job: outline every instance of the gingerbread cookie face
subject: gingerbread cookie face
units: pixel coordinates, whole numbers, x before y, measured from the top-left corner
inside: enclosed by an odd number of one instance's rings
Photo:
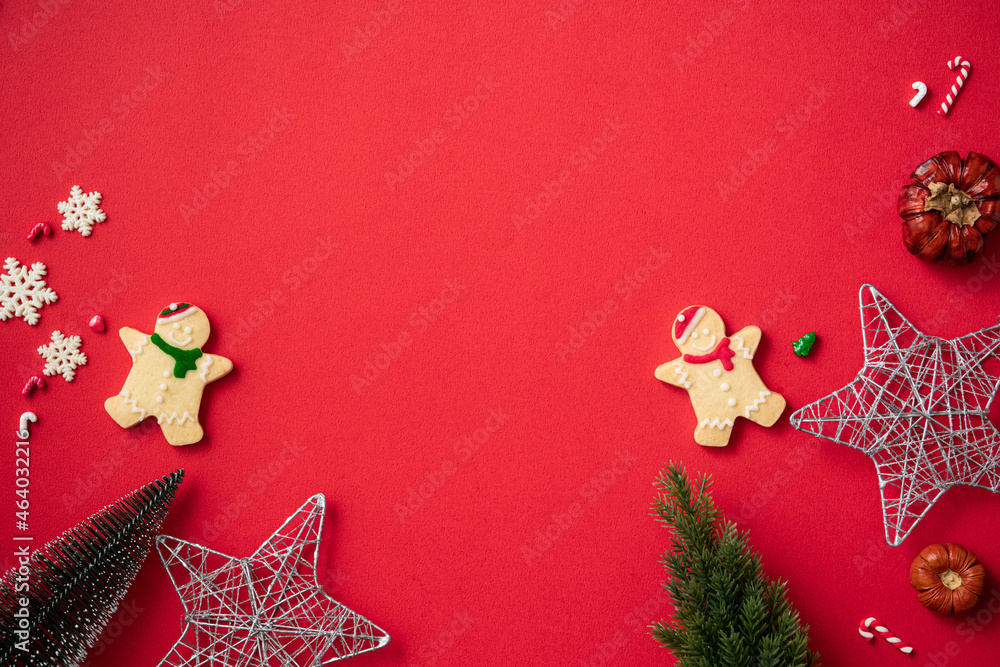
[[[752,361],[761,337],[761,330],[753,325],[728,336],[722,318],[710,307],[696,305],[686,308],[675,318],[672,329],[673,342],[682,353],[680,357],[658,367],[654,375],[660,380],[687,390],[697,418],[697,425],[694,435],[696,442],[705,446],[724,446],[728,443],[735,420],[742,417],[764,426],[773,426],[785,408],[783,396],[768,389],[757,374]]]
[[[198,418],[203,391],[207,384],[228,374],[233,368],[232,362],[224,357],[203,352],[201,348],[208,340],[211,330],[207,315],[190,303],[174,303],[159,313],[153,333],[149,335],[128,327],[122,328],[119,333],[134,363],[119,395],[106,399],[105,408],[115,421],[127,429],[148,417],[155,417],[167,441],[174,446],[192,444],[201,440],[204,434]]]
[[[198,308],[188,303],[170,304],[177,307],[173,311],[169,307],[160,313],[154,332],[173,346],[182,349],[200,349],[208,340],[211,330],[207,316]]]
[[[698,355],[704,354],[715,348],[719,340],[725,337],[725,327],[719,315],[712,309],[702,306],[690,306],[680,313],[674,321],[672,333],[674,342],[681,351],[687,354]]]

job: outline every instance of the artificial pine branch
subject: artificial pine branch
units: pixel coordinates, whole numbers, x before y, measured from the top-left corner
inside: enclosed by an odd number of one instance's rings
[[[0,580],[0,665],[14,667],[74,667],[85,659],[87,651],[96,641],[121,602],[153,545],[184,474],[182,469],[139,489],[81,522],[32,554],[27,565],[27,590],[23,588],[24,579],[19,567],[11,569]],[[22,597],[27,599],[28,618],[18,615],[24,607]]]
[[[661,559],[668,576],[664,584],[675,610],[674,623],[659,621],[652,626],[652,636],[663,646],[672,651],[680,667],[818,667],[818,655],[808,650],[808,631],[788,599],[785,582],[771,580],[764,574],[759,556],[748,548],[746,533],[740,533],[734,524],[723,519],[712,498],[710,476],[702,476],[692,484],[683,464],[669,462],[655,483],[660,492],[653,506],[653,516],[673,529],[670,546]]]

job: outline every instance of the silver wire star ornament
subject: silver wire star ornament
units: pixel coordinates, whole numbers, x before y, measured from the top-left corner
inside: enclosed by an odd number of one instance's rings
[[[185,608],[185,627],[181,636],[159,667],[176,667],[316,667],[383,647],[389,642],[389,636],[373,623],[327,596],[316,579],[316,561],[326,498],[321,494],[312,497],[293,515],[249,558],[235,558],[193,543],[163,535],[157,538],[158,551]]]
[[[790,419],[794,428],[861,450],[874,461],[879,479],[886,539],[891,546],[899,546],[941,495],[954,485],[970,485],[996,492],[1000,489],[1000,435],[987,417],[1000,380],[981,366],[1000,349],[1000,324],[951,340],[926,335],[919,331],[874,287],[865,284],[859,293],[864,343],[864,366],[851,384],[795,412]]]

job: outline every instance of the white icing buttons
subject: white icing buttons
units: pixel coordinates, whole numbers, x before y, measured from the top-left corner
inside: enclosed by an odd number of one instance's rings
[[[686,321],[686,317],[682,314],[680,315],[679,315],[677,319],[679,322],[683,322]]]
[[[167,385],[164,383],[163,383],[159,385],[159,387],[161,391],[165,391],[167,389]]]
[[[718,368],[717,368],[713,370],[713,375],[716,377],[720,377],[722,373],[722,370]]]
[[[157,403],[162,403],[163,401],[163,397],[161,396],[157,396],[155,399]]]
[[[731,387],[728,383],[724,382],[720,385],[720,390],[723,391],[729,391]]]
[[[737,404],[737,400],[734,398],[729,398],[728,401],[728,405],[731,407],[735,407]]]
[[[169,370],[165,370],[163,373],[164,378],[165,377],[169,377],[170,376],[170,372]]]

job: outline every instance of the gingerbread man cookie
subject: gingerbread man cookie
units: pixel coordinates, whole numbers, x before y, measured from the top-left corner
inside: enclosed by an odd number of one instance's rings
[[[781,395],[768,390],[753,367],[752,360],[761,338],[761,330],[755,326],[748,326],[728,338],[721,317],[711,308],[696,305],[684,309],[674,321],[673,340],[683,356],[657,367],[655,374],[657,379],[688,390],[698,423],[694,435],[695,441],[704,446],[724,446],[728,444],[735,418],[743,417],[763,426],[772,426],[781,415],[786,403]]]
[[[200,309],[188,303],[173,303],[159,314],[153,334],[148,335],[126,326],[118,332],[132,358],[133,364],[120,393],[104,402],[106,410],[119,425],[126,428],[133,426],[147,417],[156,417],[166,440],[176,446],[192,444],[201,440],[205,432],[197,420],[204,387],[229,373],[234,366],[229,359],[200,351],[210,335],[210,325],[207,317]]]

